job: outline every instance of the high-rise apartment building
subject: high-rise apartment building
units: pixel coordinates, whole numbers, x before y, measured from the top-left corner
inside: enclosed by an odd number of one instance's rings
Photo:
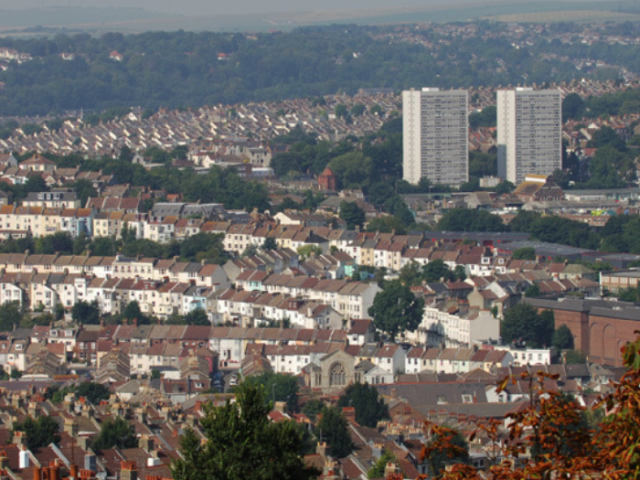
[[[561,94],[559,90],[534,90],[530,88],[518,88],[514,90],[497,91],[498,164],[498,176],[517,185],[523,182],[526,174],[549,175],[555,170],[562,168],[562,133]]]
[[[422,177],[426,177],[433,183],[457,186],[468,181],[468,165],[469,161],[468,144],[468,92],[460,90],[441,91],[437,88],[424,88],[420,90],[403,91],[403,179],[412,184],[417,184]]]

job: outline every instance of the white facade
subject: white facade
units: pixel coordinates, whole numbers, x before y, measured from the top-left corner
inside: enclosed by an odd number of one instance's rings
[[[526,174],[551,175],[554,170],[562,168],[562,133],[561,94],[560,90],[534,90],[530,88],[518,88],[514,90],[497,91],[498,162],[498,176],[517,185],[523,182]]]
[[[403,92],[403,179],[412,184],[417,184],[422,177],[426,177],[433,183],[457,186],[468,181],[468,92],[461,90],[440,91],[436,88],[424,88],[420,91],[412,90]]]

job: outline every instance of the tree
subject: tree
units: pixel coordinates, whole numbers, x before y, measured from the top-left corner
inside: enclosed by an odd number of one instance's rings
[[[13,428],[13,432],[20,431],[26,434],[27,448],[34,449],[45,447],[52,443],[56,444],[60,442],[59,425],[57,421],[52,416],[39,416],[36,420],[29,416],[21,422],[14,423]]]
[[[501,232],[509,230],[503,223],[501,218],[484,210],[475,210],[460,208],[456,208],[446,212],[436,225],[437,229],[443,231],[454,231]]]
[[[560,350],[573,349],[574,347],[574,339],[573,335],[571,331],[567,325],[562,325],[554,331],[552,339],[552,345]]]
[[[357,383],[349,385],[344,394],[339,398],[338,407],[353,407],[355,410],[355,419],[358,424],[376,429],[378,421],[389,418],[388,407],[380,397],[377,389],[373,386],[367,384]]]
[[[510,193],[514,190],[515,190],[515,186],[512,182],[505,180],[503,180],[497,185],[495,189],[495,193],[498,195],[502,195]]]
[[[325,407],[322,412],[320,420],[316,426],[320,436],[320,440],[326,441],[330,448],[330,454],[336,458],[343,458],[348,456],[355,448],[348,430],[348,423],[346,419],[339,408],[335,407]]]
[[[571,93],[565,97],[562,103],[562,115],[563,123],[570,119],[576,119],[580,118],[583,114],[584,110],[584,102],[579,94],[575,93]]]
[[[109,449],[115,447],[122,449],[130,448],[134,448],[138,446],[137,438],[135,432],[134,426],[121,417],[118,417],[114,420],[108,420],[103,423],[100,432],[92,445],[93,450],[98,450]]]
[[[130,321],[136,320],[140,320],[143,316],[143,315],[138,302],[134,300],[128,303],[127,304],[124,310],[123,315],[124,318]]]
[[[264,390],[260,385],[249,384],[238,387],[235,403],[228,401],[224,406],[218,407],[211,403],[203,405],[204,415],[200,420],[204,440],[189,428],[180,441],[182,458],[175,460],[171,467],[174,480],[269,480],[273,479],[290,480],[311,480],[321,473],[305,464],[302,455],[305,447],[301,433],[294,422],[272,422],[268,419],[269,407],[266,403]]]
[[[420,285],[422,282],[423,278],[422,278],[420,265],[416,261],[411,261],[402,267],[399,273],[399,279],[402,284],[410,287],[413,286]]]
[[[339,217],[347,223],[347,229],[354,229],[357,227],[362,227],[364,223],[365,219],[365,212],[354,202],[342,201],[340,205],[339,212]]]
[[[325,404],[320,399],[316,398],[311,398],[303,405],[302,410],[303,413],[313,420],[315,420],[317,415],[325,408]]]
[[[338,117],[345,118],[349,115],[349,112],[345,104],[337,104],[334,110],[334,114]]]
[[[374,465],[367,473],[367,477],[370,479],[375,479],[384,478],[384,474],[388,463],[394,461],[396,458],[393,453],[385,449],[378,460]]]
[[[526,341],[528,345],[540,347],[551,344],[554,327],[553,311],[546,311],[538,314],[537,310],[532,305],[522,302],[506,311],[501,326],[501,335],[505,342],[520,341]]]
[[[130,162],[134,159],[134,154],[130,148],[126,145],[124,145],[121,149],[119,154],[118,159],[124,162]]]
[[[74,322],[86,324],[93,324],[95,325],[100,323],[100,311],[97,300],[90,302],[80,300],[74,304],[71,310],[72,318]]]
[[[516,250],[512,253],[512,259],[517,260],[536,260],[536,253],[534,248],[530,247],[523,247]]]
[[[250,257],[255,255],[258,253],[258,249],[257,245],[253,244],[249,244],[244,250],[241,254],[241,257],[246,258],[246,257]]]
[[[456,430],[431,424],[430,438],[423,452],[425,460],[428,462],[431,472],[434,477],[439,477],[447,466],[454,464],[459,465],[468,463],[469,459],[469,448],[467,442],[463,436]]]
[[[287,374],[275,373],[264,373],[260,375],[248,377],[244,383],[253,383],[261,385],[264,389],[265,393],[265,401],[280,402],[286,402],[288,411],[294,413],[298,412],[298,406],[299,386],[296,377]]]
[[[509,442],[498,450],[501,458],[516,458],[525,452],[530,452],[530,459],[516,466],[511,462],[493,462],[490,471],[492,479],[598,478],[609,479],[632,479],[640,468],[640,457],[636,454],[640,429],[637,419],[640,415],[640,392],[637,387],[640,380],[640,339],[622,347],[624,365],[627,370],[619,381],[612,384],[612,391],[605,395],[585,416],[585,408],[580,406],[576,400],[562,392],[545,389],[546,382],[559,377],[540,371],[536,374],[524,373],[519,378],[507,377],[498,384],[498,394],[517,380],[528,383],[529,401],[525,408],[507,415]],[[478,480],[486,478],[486,474],[469,465],[454,465],[439,477],[443,480]],[[488,444],[505,437],[499,428],[501,421],[494,420],[478,427],[476,433],[484,432]],[[451,448],[450,441],[440,442],[440,448]],[[423,454],[429,454],[428,446],[423,449]]]
[[[422,274],[424,279],[427,283],[440,282],[442,278],[445,281],[453,279],[453,275],[448,266],[442,259],[436,259],[423,266],[422,270],[423,270]]]
[[[101,401],[109,399],[110,393],[109,389],[104,385],[93,382],[85,382],[78,385],[75,389],[75,393],[79,396],[84,397],[90,404],[98,405]]]
[[[41,254],[53,254],[57,253],[68,254],[72,254],[74,243],[72,238],[67,232],[56,232],[58,233],[37,238],[35,244],[36,253]]]
[[[267,237],[262,245],[261,249],[266,251],[278,249],[276,241],[273,237]]]
[[[201,308],[196,309],[192,310],[184,316],[184,323],[188,325],[209,326],[211,325],[211,321],[209,319],[205,310]]]
[[[390,340],[394,341],[398,333],[406,330],[413,331],[417,328],[421,321],[424,310],[424,299],[418,298],[413,294],[408,286],[402,284],[397,280],[385,283],[384,290],[376,294],[373,304],[369,309],[368,313],[373,319],[376,328],[385,332],[389,335]]]
[[[567,364],[583,364],[587,363],[587,359],[585,355],[580,352],[576,350],[572,349],[573,350],[568,350],[562,353],[564,360]]]
[[[322,248],[314,244],[307,244],[297,248],[297,252],[301,260],[305,260],[313,255],[322,255]]]
[[[0,331],[12,331],[14,326],[20,323],[22,316],[18,302],[11,302],[0,305]]]
[[[98,194],[94,187],[92,182],[85,179],[81,179],[69,185],[74,189],[79,200],[80,198],[81,206],[85,206],[89,197],[97,197]]]
[[[534,283],[528,286],[525,291],[524,294],[527,298],[539,298],[541,295],[540,289],[539,285]]]
[[[366,110],[366,106],[360,103],[357,103],[351,108],[350,113],[354,117],[363,115]]]

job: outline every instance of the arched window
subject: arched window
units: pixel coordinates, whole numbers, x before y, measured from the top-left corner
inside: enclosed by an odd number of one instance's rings
[[[330,386],[341,386],[346,384],[346,378],[344,366],[340,363],[335,363],[330,370]]]

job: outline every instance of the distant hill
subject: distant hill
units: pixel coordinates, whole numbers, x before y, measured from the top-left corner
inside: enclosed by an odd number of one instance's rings
[[[111,32],[96,36],[80,33],[28,38],[0,37],[0,116],[62,114],[66,111],[83,109],[100,110],[123,106],[162,107],[185,107],[318,96],[343,92],[352,94],[362,88],[386,88],[394,90],[432,86],[440,88],[551,83],[586,78],[621,80],[637,79],[640,74],[640,47],[637,43],[637,24],[629,22],[612,25],[602,25],[587,31],[591,45],[581,42],[582,25],[566,22],[532,26],[524,23],[516,32],[509,24],[483,20],[467,24],[413,25],[359,26],[355,24],[297,28],[289,32],[275,31],[271,33],[153,32],[131,35]]]

